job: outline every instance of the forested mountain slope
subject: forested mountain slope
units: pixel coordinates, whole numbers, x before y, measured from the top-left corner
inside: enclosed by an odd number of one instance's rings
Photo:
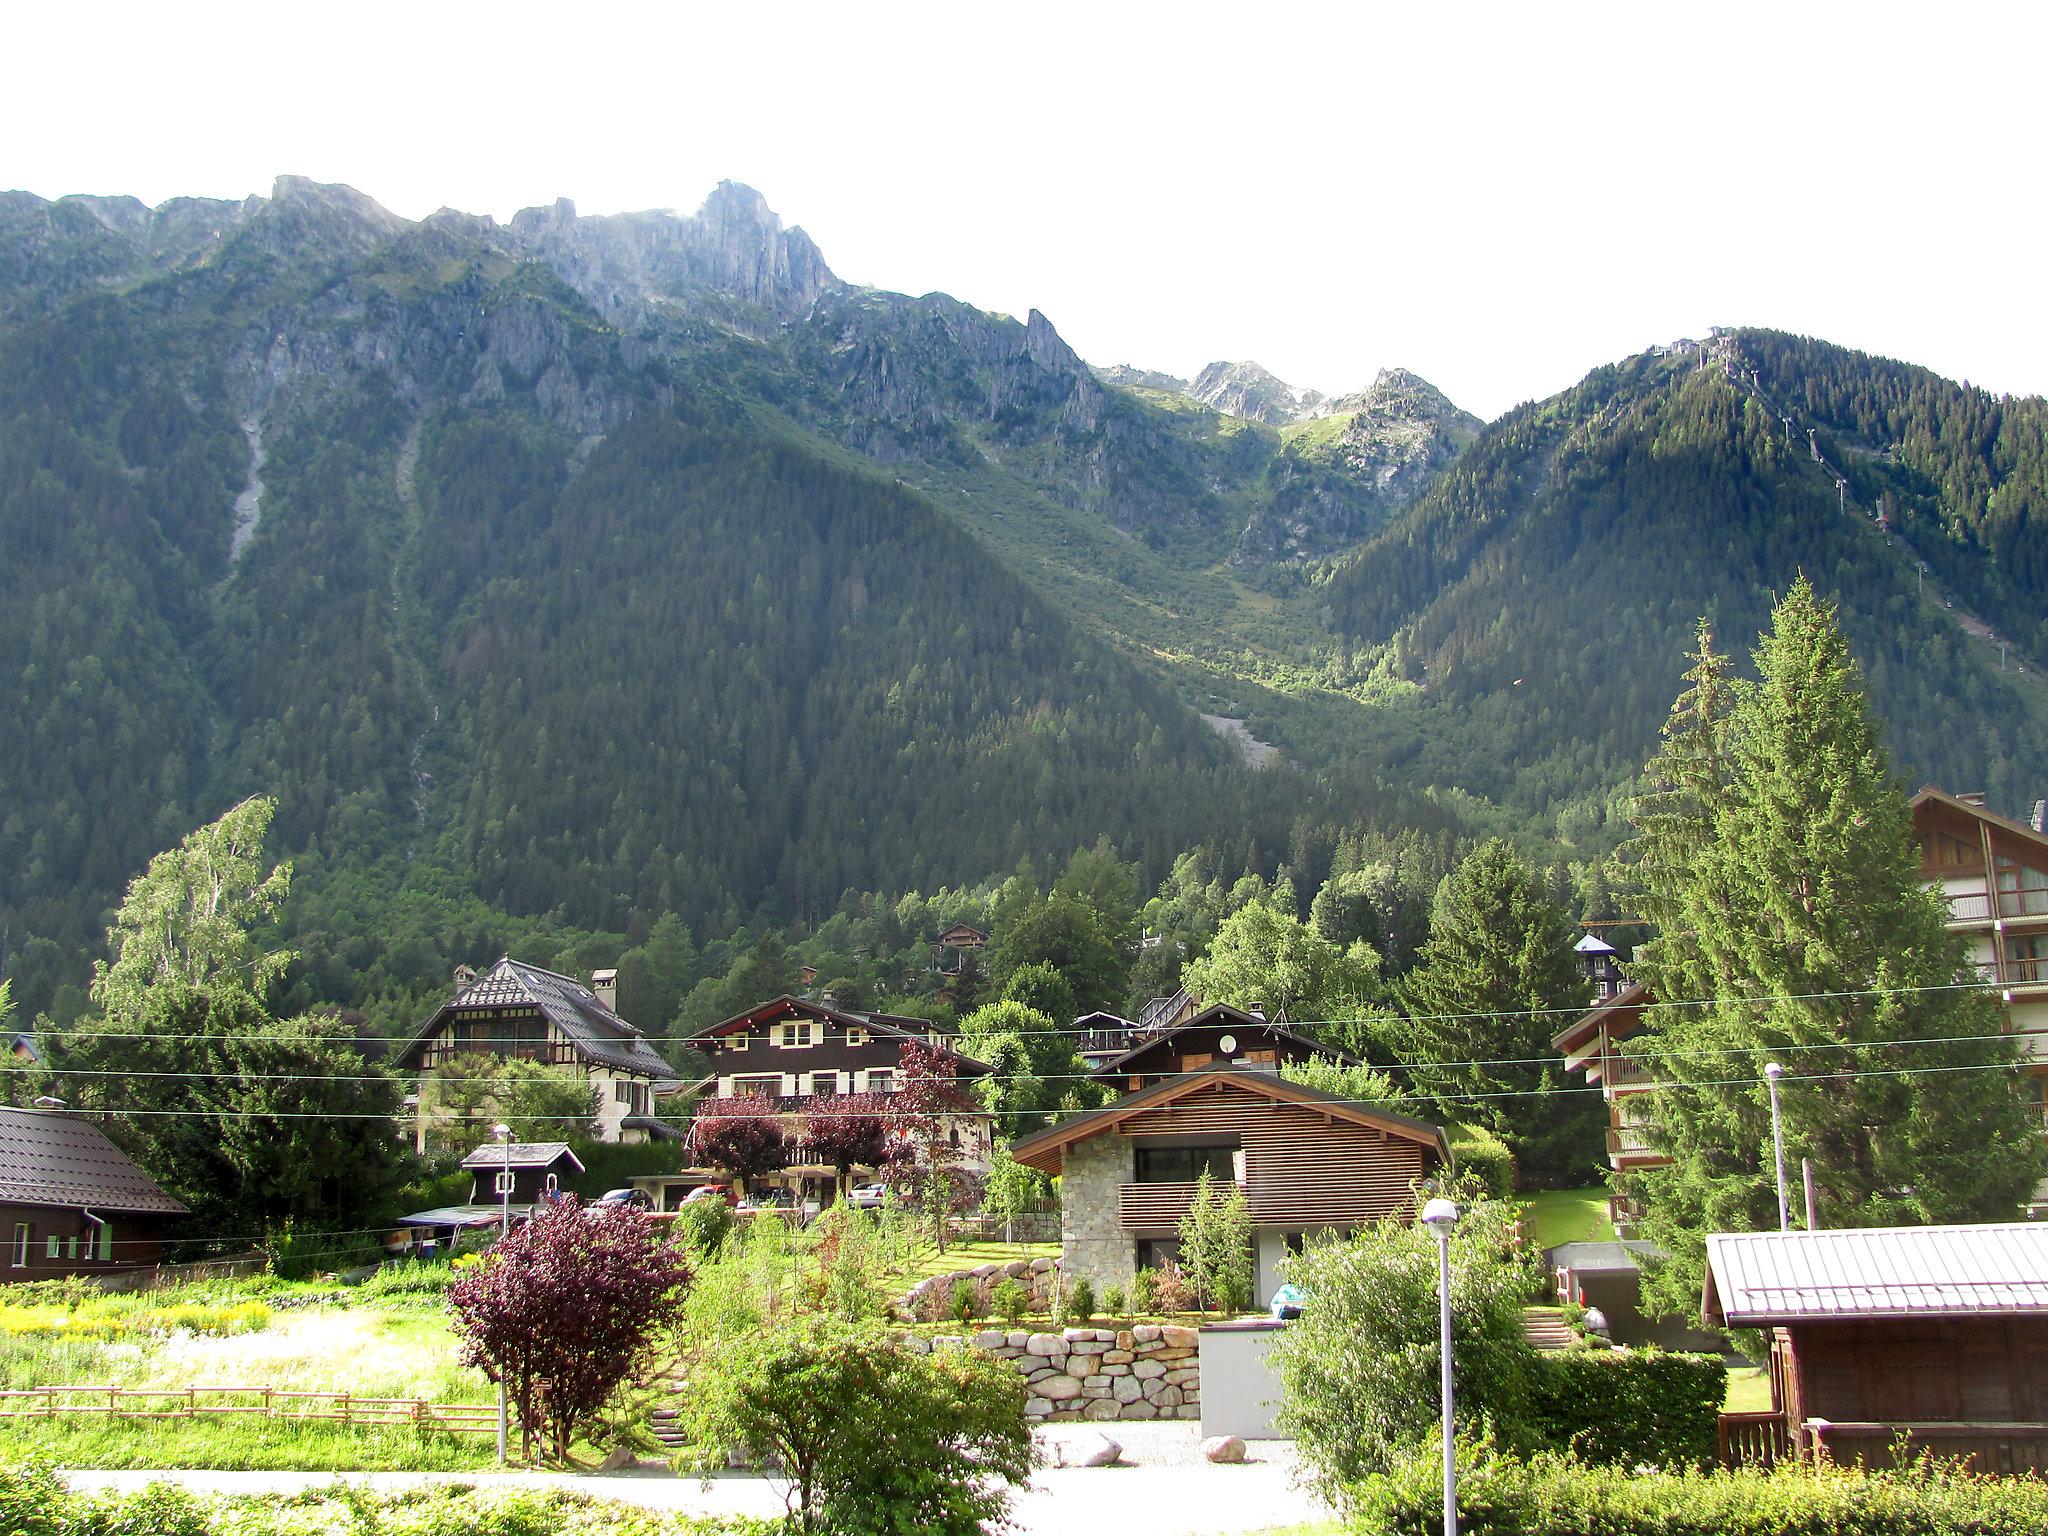
[[[1537,813],[1564,811],[1564,831],[1588,836],[1600,805],[1641,766],[1675,690],[1695,620],[1711,615],[1723,646],[1745,652],[1779,594],[1800,570],[1837,601],[1902,772],[1961,788],[1985,788],[2010,811],[2047,792],[2048,700],[2039,671],[2011,663],[1957,620],[1971,610],[2014,623],[2039,614],[2043,592],[2029,565],[2042,504],[2041,401],[1995,401],[1919,371],[1771,333],[1739,332],[1673,355],[1642,354],[1494,423],[1403,517],[1342,564],[1328,587],[1336,630],[1403,684],[1380,710],[1390,767],[1421,782],[1454,783]],[[1917,551],[1938,573],[1921,583]]]

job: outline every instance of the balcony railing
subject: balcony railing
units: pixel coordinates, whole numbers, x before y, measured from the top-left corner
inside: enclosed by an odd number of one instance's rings
[[[1719,1459],[1722,1467],[1732,1470],[1749,1467],[1767,1470],[1792,1457],[1791,1445],[1785,1415],[1778,1411],[1721,1413],[1718,1422]]]
[[[2000,914],[2007,917],[2034,917],[2048,915],[2048,887],[2031,886],[2000,889]]]
[[[1161,1182],[1157,1183],[1125,1183],[1119,1186],[1119,1222],[1125,1230],[1176,1228],[1189,1211],[1199,1185],[1193,1182]]]
[[[1625,1126],[1609,1129],[1605,1136],[1610,1156],[1637,1156],[1658,1154],[1662,1151],[1656,1144],[1649,1128],[1642,1126]]]
[[[2034,958],[2008,958],[2006,962],[2006,979],[2010,984],[2029,985],[2048,983],[2048,959]]]
[[[1981,891],[1973,893],[1953,893],[1946,896],[1950,922],[1978,922],[1991,920],[1989,895]]]

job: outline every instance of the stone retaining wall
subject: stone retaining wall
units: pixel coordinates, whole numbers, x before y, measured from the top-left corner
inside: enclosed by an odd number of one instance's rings
[[[1139,1324],[1122,1330],[1070,1328],[1058,1333],[986,1330],[967,1336],[946,1336],[928,1341],[914,1336],[906,1341],[912,1349],[967,1348],[1009,1361],[1028,1382],[1027,1415],[1034,1421],[1194,1420],[1200,1418],[1200,1375],[1196,1329],[1165,1324]]]
[[[1017,1279],[1027,1293],[1026,1312],[1050,1313],[1059,1265],[1057,1259],[1047,1256],[1033,1259],[994,1263],[933,1276],[919,1282],[895,1303],[900,1314],[909,1321],[943,1321],[949,1316],[955,1283],[964,1280],[975,1284],[978,1293],[978,1315],[986,1316],[993,1311],[993,1289],[1005,1279]]]

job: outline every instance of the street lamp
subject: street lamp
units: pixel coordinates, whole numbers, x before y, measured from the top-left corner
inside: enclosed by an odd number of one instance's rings
[[[1778,1085],[1785,1072],[1784,1067],[1775,1061],[1765,1065],[1764,1074],[1767,1081],[1771,1111],[1775,1164],[1776,1191],[1781,1234],[1789,1230],[1789,1214],[1785,1167],[1785,1158],[1779,1107]]]
[[[492,1127],[493,1135],[500,1145],[502,1165],[497,1178],[501,1207],[500,1241],[509,1235],[509,1199],[513,1182],[511,1170],[511,1128],[502,1122]],[[497,1415],[497,1461],[502,1467],[507,1461],[508,1439],[508,1400],[502,1364],[498,1370]]]
[[[1439,1275],[1443,1490],[1443,1536],[1456,1536],[1457,1530],[1450,1274],[1450,1237],[1460,1213],[1456,1203],[1439,1196],[1428,1201],[1421,1212],[1421,1222],[1434,1233],[1438,1245]]]

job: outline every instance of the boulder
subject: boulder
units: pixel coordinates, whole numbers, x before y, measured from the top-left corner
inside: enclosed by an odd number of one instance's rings
[[[1183,1326],[1168,1324],[1161,1327],[1159,1336],[1164,1345],[1175,1348],[1195,1349],[1198,1345],[1199,1339],[1197,1330]]]
[[[1162,1410],[1180,1407],[1183,1401],[1183,1394],[1178,1386],[1166,1385],[1156,1395],[1147,1399],[1153,1402]]]
[[[1122,1448],[1119,1442],[1100,1432],[1093,1432],[1076,1437],[1062,1447],[1063,1465],[1078,1467],[1098,1467],[1114,1465],[1121,1458]]]
[[[1020,1350],[1025,1348],[1031,1335],[1026,1331],[1013,1329],[1006,1334],[1006,1343],[1007,1347]]]
[[[1165,1377],[1167,1367],[1155,1361],[1149,1360],[1138,1360],[1130,1368],[1131,1375],[1141,1379],[1156,1379]]]
[[[1112,1395],[1118,1403],[1133,1403],[1139,1401],[1144,1395],[1141,1383],[1131,1376],[1123,1375],[1111,1379]]]
[[[1109,1397],[1101,1397],[1089,1402],[1084,1409],[1082,1414],[1083,1420],[1094,1421],[1114,1421],[1121,1416],[1121,1404]]]
[[[632,1448],[622,1444],[612,1448],[599,1464],[598,1470],[602,1472],[612,1472],[624,1470],[637,1466],[639,1459]]]
[[[1232,1464],[1241,1463],[1246,1459],[1246,1446],[1243,1440],[1233,1434],[1208,1438],[1201,1443],[1202,1455],[1211,1462]]]
[[[1007,1337],[1003,1331],[990,1330],[976,1333],[973,1337],[973,1346],[978,1350],[989,1351],[1006,1347]]]
[[[1141,1344],[1151,1342],[1157,1342],[1161,1336],[1161,1325],[1141,1324],[1133,1327],[1131,1331],[1135,1343]]]
[[[1033,1273],[1040,1274],[1049,1272],[1054,1268],[1056,1261],[1050,1257],[1039,1257],[1030,1261],[1029,1268]]]
[[[1052,1412],[1054,1406],[1052,1402],[1044,1398],[1036,1396],[1029,1396],[1027,1400],[1024,1411],[1028,1417],[1044,1417]]]
[[[931,1352],[931,1341],[922,1336],[915,1334],[905,1335],[902,1341],[903,1347],[907,1352],[915,1354],[926,1354]]]
[[[1148,1401],[1140,1400],[1123,1405],[1120,1417],[1127,1420],[1151,1420],[1160,1416],[1160,1410]]]
[[[1123,1349],[1114,1349],[1104,1352],[1099,1358],[1105,1366],[1111,1366],[1131,1363],[1135,1357],[1131,1351]]]
[[[1065,1355],[1066,1345],[1061,1335],[1049,1333],[1034,1333],[1029,1335],[1024,1346],[1029,1355],[1039,1356]]]
[[[1164,1378],[1168,1384],[1178,1386],[1191,1382],[1198,1382],[1200,1374],[1199,1367],[1186,1366],[1175,1369],[1169,1369]]]
[[[1055,1402],[1059,1402],[1081,1396],[1083,1382],[1069,1375],[1054,1375],[1032,1382],[1032,1389],[1039,1397]]]

